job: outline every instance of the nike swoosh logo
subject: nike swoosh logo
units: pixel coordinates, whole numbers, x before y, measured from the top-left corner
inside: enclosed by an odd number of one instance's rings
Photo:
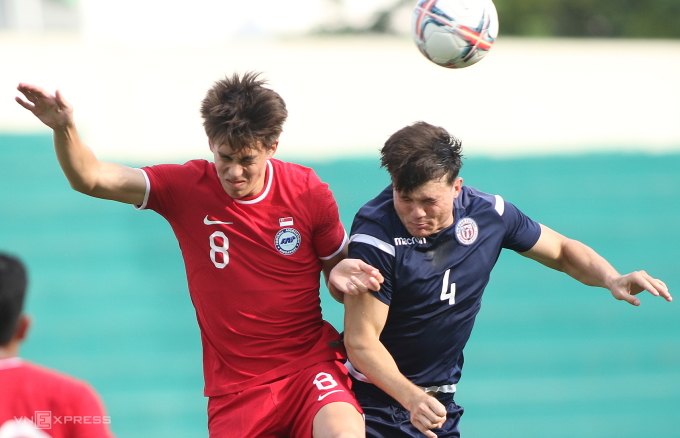
[[[206,216],[204,219],[204,224],[207,225],[223,224],[230,225],[234,223],[232,222],[214,221],[209,219],[208,215],[206,215]]]
[[[322,395],[319,395],[318,397],[318,401],[320,401],[322,400],[329,395],[335,393],[340,392],[344,392],[344,390],[333,390],[335,391],[331,391]]]

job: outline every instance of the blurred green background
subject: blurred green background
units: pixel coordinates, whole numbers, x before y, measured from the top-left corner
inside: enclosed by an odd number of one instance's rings
[[[167,223],[152,211],[137,212],[133,207],[86,197],[71,190],[56,163],[49,135],[1,135],[0,146],[0,250],[16,254],[28,264],[31,282],[26,310],[35,320],[22,357],[67,372],[92,383],[102,396],[112,419],[112,428],[119,437],[207,437],[205,406],[202,390],[200,338],[188,292],[178,245]],[[456,400],[467,409],[460,426],[466,438],[524,437],[677,438],[680,428],[680,322],[677,305],[645,295],[639,308],[613,300],[607,290],[590,288],[508,251],[501,256],[485,295],[483,306],[466,353],[466,364]],[[566,235],[587,242],[622,272],[645,269],[675,289],[680,285],[676,256],[680,238],[680,185],[677,181],[680,155],[592,154],[585,155],[500,159],[473,156],[465,160],[462,174],[466,184],[503,196],[533,218]],[[387,177],[375,159],[306,162],[332,187],[348,230],[355,211],[387,184]],[[342,329],[342,308],[323,291],[324,314],[338,329]]]
[[[673,0],[494,0],[498,13],[503,19],[502,32],[507,35],[528,36],[648,38],[680,38],[680,2]]]
[[[608,38],[680,38],[680,3],[676,0],[493,0],[501,21],[501,34],[505,36],[544,37],[585,37]],[[348,23],[332,23],[321,26],[316,30],[320,33],[399,33],[399,26],[395,25],[404,9],[410,10],[418,0],[392,0],[381,3],[369,22],[359,25]],[[327,3],[331,3],[341,6],[351,4],[352,0],[326,0]]]

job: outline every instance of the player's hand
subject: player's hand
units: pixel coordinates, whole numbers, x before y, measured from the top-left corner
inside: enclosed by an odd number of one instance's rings
[[[447,418],[446,408],[435,398],[424,393],[412,401],[408,409],[411,415],[410,419],[412,424],[421,432],[429,438],[437,438],[437,435],[429,429],[442,428]]]
[[[617,277],[609,288],[613,296],[618,300],[622,300],[636,306],[640,306],[640,300],[635,296],[645,290],[649,292],[653,295],[662,297],[668,302],[672,301],[672,297],[669,292],[668,288],[664,282],[658,279],[652,277],[644,271],[637,271]]]
[[[357,295],[368,292],[369,290],[376,291],[380,290],[380,284],[385,280],[379,270],[359,259],[348,259],[341,260],[333,269],[329,277],[329,283],[341,292],[351,295]]]
[[[73,124],[72,112],[72,108],[69,104],[57,90],[54,96],[37,86],[21,83],[17,88],[24,96],[26,100],[20,97],[14,99],[23,107],[30,111],[41,121],[50,128],[55,129],[62,128]]]

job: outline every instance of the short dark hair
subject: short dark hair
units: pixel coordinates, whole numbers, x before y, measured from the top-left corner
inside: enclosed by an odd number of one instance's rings
[[[285,103],[278,93],[264,86],[267,82],[258,78],[261,73],[247,72],[241,77],[236,73],[231,77],[227,77],[214,83],[213,87],[207,92],[201,106],[201,113],[203,120],[203,125],[208,138],[217,145],[226,144],[235,152],[255,146],[260,141],[266,149],[270,149],[282,132],[282,127],[287,117],[287,111]]]
[[[448,133],[445,129],[420,121],[401,129],[390,136],[381,150],[381,167],[385,168],[390,175],[394,189],[407,194],[428,181],[446,176],[448,184],[452,184],[458,176],[462,164],[461,141]]]
[[[18,259],[12,256],[0,253],[0,345],[7,345],[13,338],[19,318],[21,314],[27,285],[27,277],[26,270],[22,262]]]

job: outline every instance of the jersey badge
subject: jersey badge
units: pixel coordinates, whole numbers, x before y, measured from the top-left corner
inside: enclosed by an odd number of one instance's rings
[[[476,222],[471,218],[467,217],[460,219],[456,225],[455,232],[456,238],[460,244],[468,246],[475,242],[478,236],[478,226]]]
[[[279,218],[279,226],[282,227],[289,227],[294,225],[293,217],[286,217],[284,218]]]
[[[275,247],[281,254],[286,255],[290,255],[296,252],[300,246],[301,242],[301,235],[296,229],[292,228],[283,228],[276,234],[275,239]]]

